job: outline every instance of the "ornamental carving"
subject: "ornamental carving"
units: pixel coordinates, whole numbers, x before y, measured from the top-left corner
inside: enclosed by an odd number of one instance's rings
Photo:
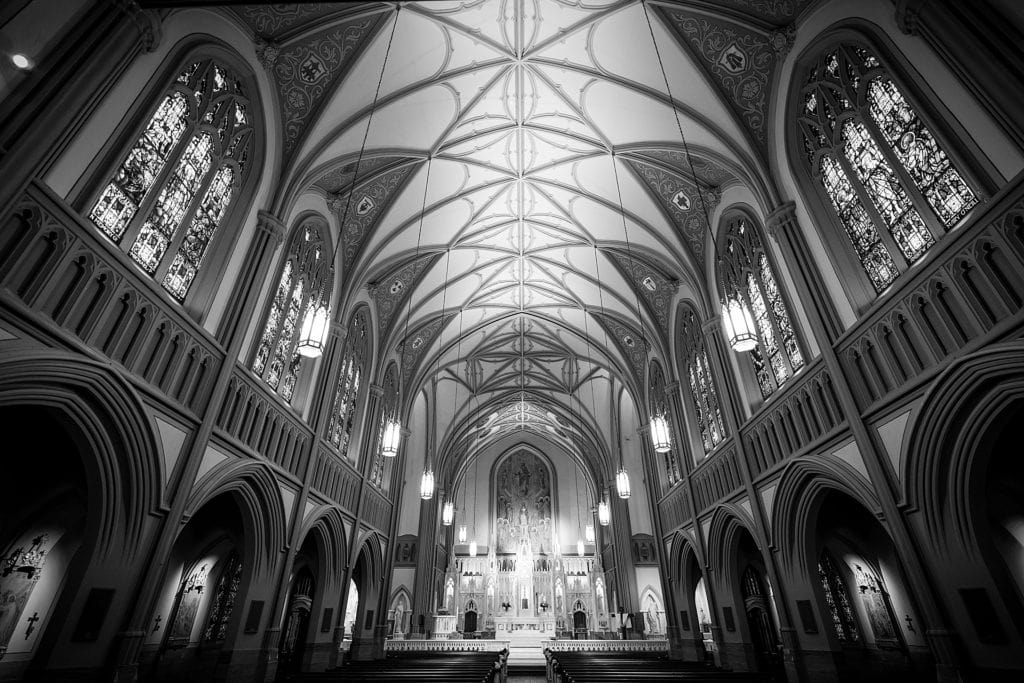
[[[689,247],[695,260],[699,262],[703,258],[705,240],[710,231],[705,217],[704,208],[710,213],[714,207],[714,194],[705,189],[703,193],[703,204],[697,194],[697,186],[692,180],[673,174],[655,166],[628,159],[629,167],[639,176],[662,205],[666,214],[675,225],[686,243]]]
[[[371,289],[371,294],[376,306],[378,327],[381,332],[388,330],[396,314],[400,311],[408,293],[414,289],[415,283],[426,269],[438,260],[439,255],[430,255],[408,263],[399,269],[380,278]]]
[[[652,268],[637,258],[609,250],[608,254],[633,283],[634,288],[646,301],[663,331],[667,334],[669,329],[670,313],[669,309],[674,294],[677,288],[676,283],[667,279],[658,271]]]
[[[346,273],[358,253],[364,240],[383,212],[410,174],[415,165],[407,164],[380,175],[356,187],[342,230],[342,255]],[[345,204],[349,202],[346,194],[343,199],[337,202],[339,219],[345,214]]]
[[[763,148],[767,145],[766,125],[770,77],[776,61],[777,52],[770,36],[738,24],[717,21],[713,22],[704,17],[673,9],[664,11],[664,15],[680,37],[684,39],[709,72],[742,122],[746,125],[755,141]]]
[[[416,368],[424,352],[431,344],[440,331],[456,314],[450,313],[445,315],[439,316],[410,333],[400,345],[401,362],[403,379],[403,385],[408,385],[409,380]]]
[[[301,43],[281,46],[271,72],[278,87],[284,133],[284,153],[289,156],[294,151],[311,118],[319,108],[322,100],[332,92],[334,83],[347,67],[349,60],[361,45],[371,36],[380,20],[380,15],[351,20],[308,37],[304,37]]]
[[[647,355],[650,345],[634,328],[623,323],[617,319],[602,313],[594,313],[597,318],[615,340],[618,347],[625,357],[629,360],[638,384],[642,385],[645,372]]]

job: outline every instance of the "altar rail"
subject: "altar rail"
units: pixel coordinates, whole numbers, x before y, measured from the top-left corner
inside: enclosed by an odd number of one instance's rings
[[[510,641],[504,640],[476,639],[443,639],[439,640],[386,640],[385,645],[385,653],[398,652],[501,652],[508,649]]]
[[[573,640],[567,639],[565,640],[554,640],[546,644],[544,649],[555,652],[668,652],[669,645],[667,640]]]

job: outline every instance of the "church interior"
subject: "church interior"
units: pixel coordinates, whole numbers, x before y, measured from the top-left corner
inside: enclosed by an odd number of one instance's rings
[[[0,423],[8,435],[0,465],[0,681],[684,681],[769,683],[1021,681],[1024,676],[1024,458],[1024,251],[1024,6],[1012,0],[459,0],[276,3],[227,0],[6,0],[0,7]]]

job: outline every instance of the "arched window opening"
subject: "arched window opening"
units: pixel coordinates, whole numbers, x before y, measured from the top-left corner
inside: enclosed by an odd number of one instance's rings
[[[850,240],[860,262],[876,292],[884,291],[904,270],[916,263],[943,234],[958,224],[980,200],[927,125],[873,52],[859,44],[843,43],[826,50],[810,70],[802,88],[798,124],[807,165],[828,198]]]
[[[848,644],[859,643],[861,639],[845,579],[837,567],[836,561],[828,550],[824,550],[819,557],[818,568],[819,581],[821,581],[827,607],[831,617],[837,638],[841,643]]]
[[[352,436],[353,425],[362,383],[368,336],[368,326],[366,312],[360,309],[352,319],[346,337],[338,375],[328,431],[330,441],[342,458],[347,456]]]
[[[178,301],[183,303],[201,268],[211,242],[239,188],[252,153],[253,133],[249,104],[241,85],[231,70],[212,59],[195,61],[173,81],[141,134],[88,213],[89,218],[141,268]]]
[[[383,443],[385,427],[391,422],[399,423],[399,391],[397,371],[397,364],[393,364],[388,368],[382,383],[383,392],[380,419],[377,429],[376,445],[373,452],[373,464],[371,470],[370,482],[379,487],[383,487],[385,467],[385,458],[381,447]]]
[[[749,352],[762,398],[768,397],[805,365],[794,327],[756,227],[743,217],[737,217],[729,224],[719,266],[719,281],[724,299],[739,301],[752,313],[759,344]]]
[[[700,433],[705,453],[712,451],[725,438],[725,430],[717,392],[705,347],[700,324],[695,313],[691,310],[686,310],[681,317],[681,354]]]
[[[232,553],[226,561],[217,583],[216,591],[212,600],[208,620],[203,639],[207,642],[219,642],[225,640],[228,627],[233,610],[239,587],[242,573],[242,565],[237,553]]]
[[[301,322],[312,307],[328,307],[333,279],[326,239],[326,225],[317,219],[308,219],[293,233],[277,289],[270,303],[266,324],[258,345],[252,365],[253,371],[286,400],[291,401],[303,361],[296,348]]]
[[[668,407],[666,398],[664,373],[658,363],[652,362],[650,368],[650,381],[649,408],[652,417],[659,416],[668,420]],[[682,480],[676,452],[679,444],[674,443],[672,449],[656,455],[661,455],[663,459],[666,482],[670,488]]]

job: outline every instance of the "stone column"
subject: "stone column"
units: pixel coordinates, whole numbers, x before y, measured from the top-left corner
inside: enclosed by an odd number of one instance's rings
[[[226,347],[236,336],[240,341],[245,335],[247,326],[254,316],[262,286],[276,250],[282,244],[286,230],[284,224],[275,216],[268,211],[260,210],[255,231],[235,282],[232,293],[219,327],[217,337]],[[237,355],[227,357],[232,361]]]

